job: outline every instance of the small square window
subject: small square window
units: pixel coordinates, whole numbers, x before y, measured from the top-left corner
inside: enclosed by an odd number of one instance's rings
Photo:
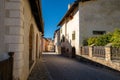
[[[106,33],[106,31],[93,31],[93,34],[96,35],[102,35]]]
[[[75,31],[73,31],[72,38],[72,40],[75,40]]]
[[[60,31],[62,34],[62,29]]]

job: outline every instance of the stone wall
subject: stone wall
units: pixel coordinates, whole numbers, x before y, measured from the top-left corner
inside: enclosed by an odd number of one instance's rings
[[[20,80],[26,80],[28,76],[32,69],[34,65],[33,63],[33,66],[32,65],[31,69],[29,69],[29,52],[30,54],[29,49],[29,45],[32,45],[30,44],[29,43],[30,39],[29,41],[30,29],[33,29],[33,33],[32,46],[33,44],[32,49],[32,59],[34,62],[35,63],[37,58],[39,58],[41,52],[40,48],[41,50],[41,39],[42,33],[40,33],[38,29],[34,18],[31,12],[30,6],[28,1],[27,0],[23,0],[22,4],[23,6],[23,16],[22,16],[24,24],[23,26],[24,30],[24,48],[23,57],[24,55],[23,60],[24,64],[27,64],[23,66],[22,72],[24,71],[26,73],[23,73],[25,74],[21,73],[22,75],[20,76],[23,76],[23,79]],[[39,40],[36,40],[37,39]],[[36,42],[37,41],[39,42]]]
[[[32,26],[34,31],[32,32],[34,32],[32,42],[33,40],[32,54],[32,58],[35,64],[37,57],[38,59],[41,51],[40,49],[41,45],[41,39],[42,33],[40,33],[37,27],[36,23],[32,14],[28,0],[0,0],[0,33],[0,54],[10,52],[15,52],[14,59],[13,74],[14,80],[27,80],[27,78],[32,69],[32,68],[34,65],[29,69],[29,44],[30,46],[29,41],[30,41],[29,39],[30,27]],[[37,37],[38,35],[38,39]],[[37,39],[39,40],[36,40]],[[37,41],[39,42],[36,42]]]
[[[98,57],[98,56],[93,56],[93,47],[92,46],[88,46],[88,50],[90,51],[87,53],[88,55],[84,55],[84,52],[82,52],[82,54],[80,54],[79,56],[86,58],[87,59],[92,61],[95,62],[111,68],[115,70],[117,70],[120,71],[120,63],[119,62],[120,62],[120,60],[112,60],[112,58],[111,58],[111,54],[115,54],[111,52],[111,47],[108,46],[104,47],[105,48],[105,58],[102,57]],[[99,53],[102,54],[102,53]],[[119,52],[118,53],[119,54]],[[82,48],[81,49],[82,49]],[[97,49],[98,50],[98,49]],[[102,52],[102,51],[101,52]]]
[[[0,54],[6,53],[6,49],[5,46],[6,48],[4,40],[4,36],[6,32],[5,29],[6,31],[6,26],[5,28],[4,23],[5,11],[4,12],[5,1],[4,0],[0,0]]]
[[[13,74],[15,80],[20,79],[21,74],[22,72],[22,68],[24,64],[23,63],[23,54],[22,56],[24,49],[24,42],[23,38],[24,40],[23,34],[24,36],[23,22],[21,18],[23,11],[23,6],[21,4],[22,1],[20,0],[4,0],[5,2],[5,9],[4,7],[5,14],[4,23],[4,27],[6,27],[6,31],[5,29],[6,32],[4,38],[5,43],[7,51],[6,49],[6,52],[15,52],[14,59],[14,67],[13,65],[14,69]]]

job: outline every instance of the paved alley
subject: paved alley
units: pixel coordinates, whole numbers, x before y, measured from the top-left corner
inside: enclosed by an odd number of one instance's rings
[[[44,54],[43,57],[42,65],[44,65],[43,69],[45,67],[45,71],[44,69],[43,72],[43,74],[47,74],[45,75],[46,76],[42,75],[47,78],[43,79],[39,79],[41,78],[37,79],[36,77],[36,79],[34,78],[29,80],[48,80],[46,79],[53,80],[120,80],[120,75],[116,74],[112,73],[114,72],[109,71],[109,72],[106,70],[96,67],[86,64],[80,62],[76,60],[60,56],[61,55],[52,54],[48,53],[50,54]],[[32,76],[36,74],[38,78],[39,76],[40,78],[40,76],[42,73],[40,70],[35,70],[35,68],[32,72],[31,79],[32,77]],[[39,65],[40,66],[39,64],[38,69],[40,69]]]
[[[41,60],[37,60],[37,61],[34,68],[33,69],[30,75],[29,76],[28,80],[51,80],[48,72],[45,66],[44,61],[43,59],[39,59]]]

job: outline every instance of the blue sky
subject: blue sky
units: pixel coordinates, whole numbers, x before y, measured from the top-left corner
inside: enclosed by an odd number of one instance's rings
[[[44,37],[49,38],[53,38],[54,32],[58,27],[57,26],[57,25],[62,18],[65,14],[68,9],[68,4],[71,3],[72,3],[76,0],[42,0],[42,12],[44,23]]]

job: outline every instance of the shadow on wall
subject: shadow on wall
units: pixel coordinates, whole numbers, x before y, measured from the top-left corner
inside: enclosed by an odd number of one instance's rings
[[[65,38],[64,34],[62,37],[61,44],[61,55],[66,56],[71,58],[75,58],[76,56],[76,51],[75,47],[71,45],[71,39],[70,41],[66,38]]]

